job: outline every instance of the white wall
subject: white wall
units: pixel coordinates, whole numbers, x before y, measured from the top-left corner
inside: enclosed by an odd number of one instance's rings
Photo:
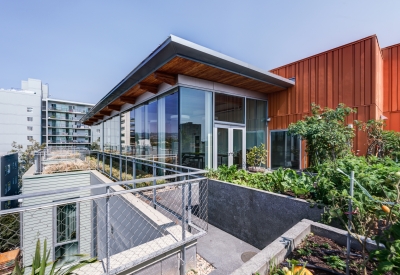
[[[50,250],[50,261],[54,260],[53,256],[54,254],[53,248],[55,243],[54,237],[56,228],[55,225],[55,207],[31,210],[24,212],[22,218],[22,245],[24,265],[31,265],[32,257],[34,253],[37,239],[42,241],[47,240],[47,249]],[[71,172],[46,175],[33,175],[34,171],[33,165],[23,177],[23,182],[22,195],[50,190],[86,186],[90,185],[90,171]],[[92,243],[92,210],[91,201],[80,202],[79,213],[79,225],[78,229],[79,243],[79,253],[90,255],[92,251],[91,247]],[[90,191],[79,191],[81,192],[59,194],[26,199],[23,200],[22,206],[42,205],[46,203],[50,203],[54,201],[58,201],[90,195]]]
[[[29,91],[13,90],[4,90],[0,89],[0,153],[4,153],[11,150],[11,144],[14,140],[19,144],[23,145],[25,150],[31,143],[27,137],[32,136],[34,140],[41,142],[41,93]],[[27,107],[33,107],[33,112],[29,113],[27,111]],[[32,126],[34,131],[28,131],[27,126]],[[28,121],[27,117],[33,117],[33,121]]]

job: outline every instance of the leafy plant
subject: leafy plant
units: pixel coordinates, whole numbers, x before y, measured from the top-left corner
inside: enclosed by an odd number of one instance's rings
[[[298,252],[300,256],[310,256],[312,253],[311,249],[307,248],[301,248],[296,251]]]
[[[336,159],[341,158],[351,153],[352,144],[352,140],[355,135],[354,130],[346,125],[346,119],[357,110],[347,107],[342,103],[339,104],[336,109],[332,109],[325,107],[324,109],[312,102],[311,107],[312,115],[289,125],[288,130],[288,134],[293,135],[299,135],[301,139],[306,140],[306,151],[310,160],[310,165],[315,166],[329,160],[335,161]]]
[[[268,152],[265,148],[265,143],[264,145],[263,143],[258,146],[255,146],[249,150],[246,155],[247,160],[247,165],[251,167],[260,167],[263,165],[265,165],[268,157]]]
[[[45,274],[52,275],[70,275],[75,274],[74,271],[87,265],[98,261],[96,258],[91,258],[86,260],[82,260],[74,262],[69,262],[62,265],[58,265],[58,259],[53,262],[48,262],[50,254],[50,250],[47,250],[47,243],[45,239],[44,241],[43,252],[42,256],[40,252],[41,248],[40,241],[38,238],[36,246],[35,254],[33,258],[32,265],[27,267],[31,270],[31,275],[35,275],[37,274],[41,275]],[[20,267],[20,264],[18,260],[16,260],[15,267],[13,271],[12,275],[21,275],[25,274],[25,269]],[[86,256],[82,254],[78,254],[73,256],[81,258]],[[46,269],[50,266],[50,270]]]
[[[335,255],[330,255],[332,256],[325,256],[324,259],[325,259],[327,264],[331,267],[335,269],[342,270],[344,270],[346,268],[346,264],[339,256]]]

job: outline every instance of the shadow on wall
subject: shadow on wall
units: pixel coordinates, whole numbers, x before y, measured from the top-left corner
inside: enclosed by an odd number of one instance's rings
[[[314,221],[319,221],[324,210],[317,207],[311,208],[309,203],[303,200],[286,196],[233,184],[214,180],[208,180],[208,219],[209,223],[242,240],[260,249],[262,249],[297,223],[303,219],[308,219]]]

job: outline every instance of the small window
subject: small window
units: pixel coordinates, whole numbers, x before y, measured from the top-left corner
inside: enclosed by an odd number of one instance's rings
[[[5,170],[5,175],[8,175],[10,172],[10,164],[6,165],[5,164],[5,169],[4,172]]]
[[[33,117],[27,117],[27,121],[33,121]]]
[[[31,149],[32,147],[32,145],[27,145],[27,149]]]
[[[27,136],[27,140],[31,141],[33,138],[33,136]]]
[[[27,107],[27,112],[31,113],[32,111],[33,113],[33,108],[31,107]]]
[[[99,133],[100,133],[100,129],[96,129],[96,132]]]
[[[27,130],[29,131],[33,131],[33,127],[31,126],[27,126]]]

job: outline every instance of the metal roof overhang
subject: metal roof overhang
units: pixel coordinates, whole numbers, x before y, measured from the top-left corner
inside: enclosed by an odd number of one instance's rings
[[[173,35],[170,35],[164,42],[134,69],[95,105],[80,121],[83,123],[93,118],[93,116],[116,100],[130,89],[142,81],[151,74],[155,72],[170,61],[175,57],[180,57],[217,68],[226,71],[249,78],[275,86],[286,89],[296,84],[292,81],[287,79],[266,71],[254,67],[249,64],[186,40]]]

